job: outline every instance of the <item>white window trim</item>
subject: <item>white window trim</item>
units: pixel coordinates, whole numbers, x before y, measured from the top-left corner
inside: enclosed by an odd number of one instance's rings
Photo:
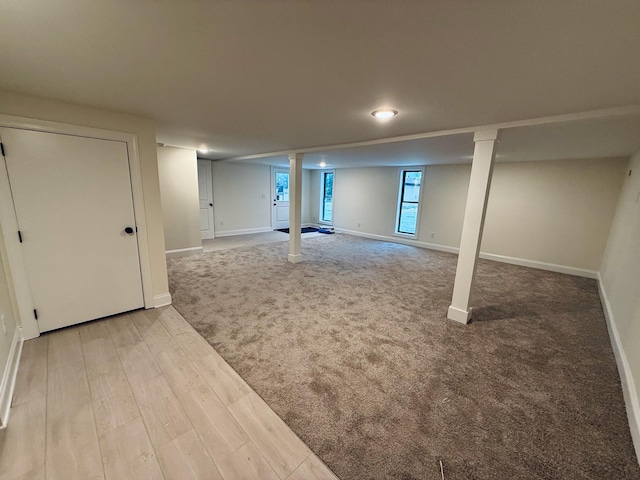
[[[319,201],[318,220],[318,224],[322,225],[333,226],[333,221],[335,217],[335,192],[336,178],[335,169],[324,169],[320,171]],[[333,184],[332,207],[332,219],[330,222],[322,220],[324,204],[324,175],[327,173],[333,173]]]
[[[406,167],[399,169],[397,203],[395,221],[393,228],[393,235],[399,237],[415,239],[419,238],[421,212],[425,175],[425,166],[417,166],[415,167]],[[417,214],[415,234],[411,234],[398,232],[401,208],[403,187],[402,182],[403,182],[404,172],[412,172],[414,171],[418,171],[422,172]]]

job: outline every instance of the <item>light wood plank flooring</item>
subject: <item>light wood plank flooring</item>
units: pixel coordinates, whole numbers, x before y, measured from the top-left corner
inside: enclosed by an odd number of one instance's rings
[[[290,480],[302,479],[335,480],[335,476],[199,334],[171,306],[160,309],[137,311],[49,333],[25,343],[8,427],[0,432],[0,478],[4,480],[30,479],[51,480],[123,479]]]

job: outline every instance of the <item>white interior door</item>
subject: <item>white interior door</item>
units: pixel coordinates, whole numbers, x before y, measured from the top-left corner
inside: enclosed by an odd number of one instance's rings
[[[18,225],[22,239],[22,252],[28,281],[37,315],[40,331],[46,331],[139,308],[144,305],[128,157],[126,143],[122,142],[0,127],[0,133],[5,149],[5,159]]]
[[[272,228],[275,229],[289,228],[289,169],[279,168],[272,168],[272,196],[273,200],[272,223]]]
[[[214,226],[214,208],[213,199],[212,176],[212,166],[210,160],[202,160],[198,159],[198,183],[199,193],[200,215],[200,224],[202,239],[209,239],[215,237]]]

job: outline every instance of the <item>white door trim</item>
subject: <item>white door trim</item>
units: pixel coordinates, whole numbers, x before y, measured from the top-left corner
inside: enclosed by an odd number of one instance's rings
[[[23,346],[22,329],[18,326],[16,326],[8,357],[6,366],[0,384],[0,430],[4,429],[7,427],[11,410],[11,405],[15,388],[16,380]]]
[[[150,257],[140,162],[137,135],[129,133],[112,131],[48,121],[0,114],[0,127],[14,128],[75,136],[126,142],[136,223],[138,230],[137,235],[144,303],[145,308],[154,308],[155,304],[153,295]],[[17,223],[4,158],[0,170],[0,224],[9,262],[7,266],[13,280],[13,288],[18,309],[17,315],[21,323],[24,340],[40,336],[37,322],[33,316],[33,303],[30,292],[17,234]]]

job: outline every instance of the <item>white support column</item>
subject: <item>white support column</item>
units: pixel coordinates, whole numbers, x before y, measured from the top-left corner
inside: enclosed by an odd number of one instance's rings
[[[290,195],[289,228],[289,249],[288,262],[297,263],[301,261],[301,221],[302,179],[302,168],[303,154],[289,154],[290,168],[289,191]]]
[[[451,305],[448,310],[448,318],[466,324],[471,319],[472,311],[470,303],[482,237],[487,204],[489,194],[497,140],[498,130],[477,131],[474,136],[475,146],[463,225],[455,280]]]

